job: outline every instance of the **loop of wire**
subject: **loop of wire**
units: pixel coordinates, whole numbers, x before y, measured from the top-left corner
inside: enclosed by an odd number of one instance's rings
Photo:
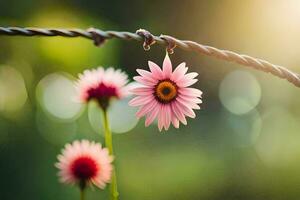
[[[167,42],[167,46],[166,49],[169,54],[173,54],[174,53],[174,49],[175,49],[177,45],[176,46],[175,38],[172,37],[167,35],[162,35],[159,37]]]
[[[154,36],[148,31],[144,29],[140,29],[136,31],[136,34],[144,38],[144,40],[143,47],[145,51],[149,51],[150,50],[150,46],[154,44],[155,43]]]

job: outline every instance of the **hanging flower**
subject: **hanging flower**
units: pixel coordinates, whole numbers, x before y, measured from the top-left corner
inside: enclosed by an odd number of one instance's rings
[[[112,68],[105,69],[101,67],[90,70],[86,70],[81,74],[79,74],[79,79],[76,83],[76,87],[78,91],[79,95],[79,100],[84,103],[85,103],[91,100],[96,100],[99,104],[101,108],[105,110],[109,106],[110,100],[114,98],[119,99],[126,97],[128,94],[128,88],[126,84],[128,83],[127,75],[120,70],[116,70]]]
[[[188,87],[192,85],[198,81],[195,78],[198,74],[194,72],[185,74],[188,69],[185,63],[181,63],[172,73],[172,64],[167,53],[163,63],[163,69],[149,60],[148,64],[151,72],[140,69],[136,70],[141,75],[133,78],[142,85],[131,90],[131,92],[137,96],[130,101],[128,105],[135,106],[141,106],[136,114],[138,118],[146,116],[145,125],[149,126],[157,117],[158,121],[158,127],[160,131],[163,129],[167,130],[172,122],[174,127],[179,128],[179,122],[187,125],[186,116],[193,118],[195,117],[194,109],[200,109],[198,104],[202,103],[201,98],[202,93],[200,90]]]
[[[108,149],[101,147],[101,144],[87,141],[86,139],[81,141],[75,141],[71,144],[66,144],[65,148],[62,150],[62,154],[58,156],[58,163],[56,163],[56,167],[60,170],[59,172],[60,180],[65,183],[75,184],[79,184],[80,188],[84,189],[86,185],[90,185],[93,184],[102,189],[105,187],[106,183],[110,182],[113,168],[111,162],[112,164],[113,158],[109,154]]]

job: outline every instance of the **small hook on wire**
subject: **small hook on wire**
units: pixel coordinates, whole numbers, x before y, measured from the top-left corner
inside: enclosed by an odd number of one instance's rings
[[[150,46],[154,44],[156,41],[154,40],[154,36],[148,31],[144,29],[140,29],[136,31],[136,34],[142,37],[143,37],[144,40],[143,47],[145,51],[149,51],[150,50]]]
[[[174,53],[174,49],[175,49],[177,45],[176,46],[175,38],[172,37],[167,35],[160,35],[160,38],[166,41],[167,42],[167,46],[166,49],[169,54],[173,54]]]

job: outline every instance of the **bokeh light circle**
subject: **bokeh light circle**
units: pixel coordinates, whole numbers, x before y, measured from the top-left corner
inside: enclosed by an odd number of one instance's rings
[[[39,83],[37,87],[37,98],[44,111],[54,117],[58,119],[65,120],[73,120],[80,116],[82,109],[83,105],[76,100],[76,90],[73,81],[69,77],[69,75],[61,73],[54,73],[48,75],[42,79]]]
[[[134,128],[137,124],[138,120],[135,114],[137,112],[137,108],[129,106],[128,103],[130,99],[131,98],[125,98],[121,100],[117,100],[113,101],[108,111],[111,128],[112,132],[115,133],[124,133],[129,131]],[[102,128],[103,121],[103,117],[102,112],[98,105],[95,101],[93,101],[89,103],[88,110],[88,115],[90,123],[94,130],[98,133],[103,133],[103,126]]]
[[[0,111],[9,112],[14,112],[19,110],[23,107],[27,100],[27,92],[24,79],[20,72],[13,68],[8,66],[0,66]]]
[[[270,108],[266,111],[262,117],[263,121],[263,125],[261,135],[256,145],[256,149],[257,153],[261,159],[263,161],[267,164],[274,167],[280,167],[284,166],[289,167],[292,162],[298,162],[300,153],[300,136],[299,131],[300,129],[299,118],[296,118],[290,111],[283,107],[275,106]]]
[[[128,105],[130,99],[128,98],[126,98],[121,101],[118,101],[113,104],[110,110],[110,118],[114,123],[114,125],[112,127],[112,131],[116,133],[122,133],[127,132],[136,126],[138,122],[138,119],[135,114],[137,112],[137,108]]]
[[[222,82],[219,89],[219,96],[223,106],[231,112],[238,115],[244,114],[250,111],[255,108],[258,104],[261,98],[261,89],[260,85],[255,77],[248,72],[239,70],[232,72],[225,77]]]

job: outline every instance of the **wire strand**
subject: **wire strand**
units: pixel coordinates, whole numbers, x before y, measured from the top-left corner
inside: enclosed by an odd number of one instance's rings
[[[172,53],[174,48],[178,47],[184,50],[192,51],[226,61],[233,62],[256,69],[257,70],[269,73],[282,79],[285,79],[296,86],[300,88],[300,75],[284,67],[270,63],[268,61],[256,58],[246,55],[239,54],[235,52],[227,50],[222,50],[211,46],[203,45],[193,41],[185,40],[180,40],[174,37],[166,35],[154,36],[150,32],[140,28],[136,33],[115,31],[105,31],[98,29],[91,28],[86,30],[80,29],[68,29],[46,28],[38,28],[4,27],[0,27],[0,35],[15,36],[47,36],[51,37],[55,36],[70,37],[81,37],[93,40],[96,46],[100,46],[105,40],[115,38],[126,40],[131,40],[142,41],[145,50],[149,50],[151,45],[155,43],[165,45],[168,51]]]

